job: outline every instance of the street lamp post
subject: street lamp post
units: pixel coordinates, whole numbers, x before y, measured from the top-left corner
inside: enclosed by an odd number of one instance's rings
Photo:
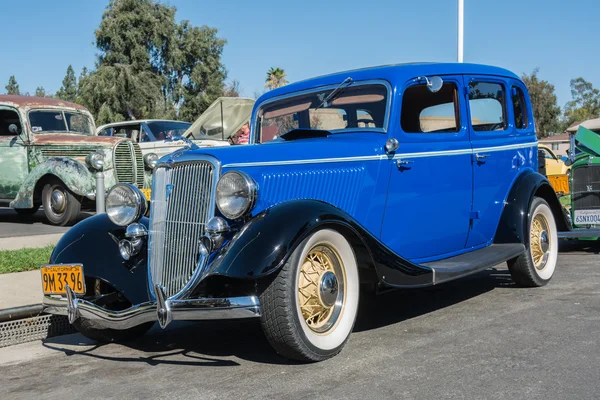
[[[462,63],[463,61],[463,45],[464,23],[464,0],[458,0],[458,39],[457,58],[457,62]]]

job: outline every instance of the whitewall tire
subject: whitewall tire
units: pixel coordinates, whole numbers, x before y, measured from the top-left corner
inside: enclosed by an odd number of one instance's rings
[[[529,209],[526,242],[526,250],[523,254],[516,258],[508,261],[508,266],[511,274],[515,282],[523,286],[534,287],[544,286],[548,283],[554,274],[556,267],[558,256],[558,238],[557,229],[554,216],[547,202],[543,198],[535,197]]]
[[[275,278],[261,295],[262,316],[261,321],[266,337],[278,353],[288,358],[304,361],[320,361],[331,357],[339,353],[347,341],[355,323],[358,308],[359,294],[359,279],[356,258],[352,248],[344,236],[335,230],[323,229],[313,233],[298,246]]]

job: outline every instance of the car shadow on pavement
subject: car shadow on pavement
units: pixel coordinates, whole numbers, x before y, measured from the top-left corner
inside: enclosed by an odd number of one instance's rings
[[[31,215],[20,215],[15,212],[12,208],[6,208],[2,207],[4,208],[0,208],[0,223],[7,223],[26,224],[30,225],[35,224],[51,225],[48,221],[41,207],[35,214]],[[94,212],[82,211],[79,215],[75,223],[82,221],[90,216],[94,215]]]
[[[563,240],[559,242],[559,252],[567,254],[570,252],[583,252],[593,254],[595,255],[600,254],[600,240]]]
[[[78,334],[70,336],[70,340],[63,337],[53,338],[45,340],[43,345],[48,348],[62,352],[68,356],[82,356],[110,361],[143,363],[154,366],[164,364],[223,367],[240,365],[232,357],[254,362],[270,364],[296,364],[277,355],[273,350],[263,334],[258,320],[242,320],[238,321],[174,322],[165,331],[155,325],[148,334],[135,340],[114,345],[97,345]],[[515,286],[507,270],[489,269],[471,277],[442,285],[425,289],[392,291],[378,296],[363,296],[354,332],[359,332],[399,323],[462,302],[500,287]]]
[[[359,315],[353,332],[359,332],[379,328],[398,323],[439,310],[476,297],[500,287],[518,287],[513,281],[508,270],[491,268],[468,277],[439,285],[426,288],[395,290],[375,296],[362,296]]]

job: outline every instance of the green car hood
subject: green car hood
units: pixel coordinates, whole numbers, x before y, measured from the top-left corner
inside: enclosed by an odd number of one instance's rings
[[[220,97],[212,103],[202,115],[184,132],[183,136],[190,139],[203,140],[209,139],[220,140],[226,140],[241,128],[245,123],[249,122],[254,104],[255,100],[247,98],[224,97]]]
[[[575,138],[578,143],[577,147],[584,152],[600,158],[600,136],[594,132],[579,125]]]

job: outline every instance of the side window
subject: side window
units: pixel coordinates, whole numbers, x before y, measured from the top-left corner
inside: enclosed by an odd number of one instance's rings
[[[16,125],[19,132],[21,132],[21,128],[19,116],[18,116],[17,112],[10,110],[0,110],[0,136],[9,136],[13,137],[16,135],[10,132],[9,127],[12,124]]]
[[[506,130],[505,96],[504,89],[501,84],[488,82],[470,82],[469,103],[471,118],[471,123],[474,131],[485,131]]]
[[[425,85],[418,85],[412,86],[406,89],[403,97],[401,116],[401,125],[403,130],[408,133],[449,133],[458,132],[460,128],[460,120],[457,87],[454,83],[448,82],[443,85],[441,90],[435,93],[430,92]]]
[[[524,94],[521,88],[516,86],[512,86],[511,93],[513,108],[515,128],[520,130],[526,128],[528,124],[527,112],[525,98]]]
[[[546,159],[550,159],[554,160],[556,158],[548,149],[544,148],[540,148],[538,149],[542,150]]]

